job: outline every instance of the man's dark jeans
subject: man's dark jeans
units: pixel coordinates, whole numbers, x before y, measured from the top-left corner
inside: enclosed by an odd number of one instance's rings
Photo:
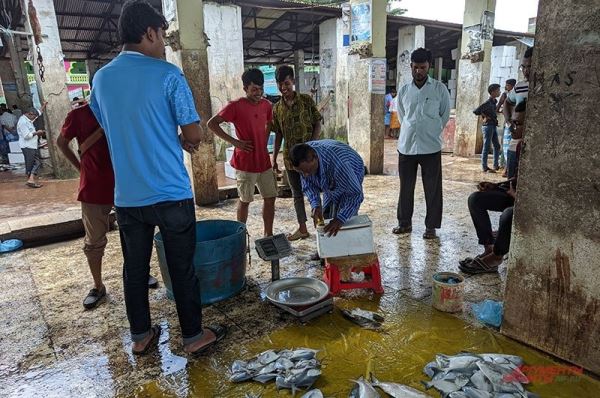
[[[493,250],[494,254],[498,256],[503,256],[509,252],[511,236],[512,227],[513,211],[514,207],[512,206],[505,209],[502,213],[499,220],[499,225],[496,239]]]
[[[496,171],[499,165],[500,145],[497,132],[497,127],[491,124],[482,126],[483,142],[483,146],[481,156],[481,163],[483,171],[487,171],[489,169],[488,164],[488,156],[491,145],[493,148],[493,167]]]
[[[169,201],[141,207],[117,207],[116,209],[124,260],[123,277],[126,308],[133,342],[141,341],[150,333],[151,323],[148,296],[148,281],[150,270],[149,265],[152,251],[155,226],[158,226],[161,233],[184,344],[189,344],[200,339],[202,335],[200,289],[199,282],[194,272],[193,263],[196,235],[195,211],[193,200]]]
[[[492,228],[489,213],[489,211],[503,212],[506,209],[514,205],[514,199],[504,191],[498,190],[491,190],[493,191],[475,192],[468,197],[468,206],[478,238],[479,245],[493,245],[495,241],[492,232]],[[508,232],[510,236],[510,226]],[[512,219],[512,213],[510,218]]]

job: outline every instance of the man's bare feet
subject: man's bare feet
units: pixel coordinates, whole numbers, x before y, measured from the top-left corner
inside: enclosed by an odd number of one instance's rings
[[[184,351],[187,353],[192,353],[196,352],[209,345],[210,345],[216,341],[217,337],[212,330],[208,328],[203,328],[203,335],[201,339],[189,344],[184,346]]]
[[[136,355],[143,355],[147,353],[154,345],[158,343],[161,331],[160,326],[156,325],[150,329],[150,333],[142,340],[137,342],[132,342],[132,353]]]

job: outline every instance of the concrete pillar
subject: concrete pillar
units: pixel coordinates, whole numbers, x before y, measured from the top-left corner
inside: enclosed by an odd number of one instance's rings
[[[9,58],[9,64],[0,69],[8,68],[0,73],[8,73],[10,76],[4,75],[5,84],[6,83],[10,82],[14,84],[14,91],[4,91],[8,101],[12,104],[16,103],[20,108],[25,109],[32,106],[32,99],[30,87],[28,82],[24,64],[25,56],[24,54],[20,52],[15,43],[15,36],[10,36],[4,35],[5,43],[7,45]]]
[[[234,5],[227,5],[211,2],[204,2],[204,29],[209,42],[207,50],[209,72],[212,114],[216,114],[221,109],[230,101],[244,95],[241,77],[244,71],[244,64],[241,7]],[[225,159],[225,149],[229,144],[215,136],[215,152],[217,159]],[[230,135],[235,136],[235,128],[230,122],[222,126]]]
[[[384,146],[384,126],[383,122],[384,114],[383,98],[385,93],[386,71],[386,55],[385,50],[387,17],[385,0],[372,0],[370,11],[365,11],[365,3],[358,0],[352,0],[351,7],[357,7],[352,13],[352,17],[360,19],[352,21],[353,26],[360,25],[360,30],[353,29],[350,53],[348,60],[349,119],[348,142],[362,157],[370,174],[383,174]]]
[[[185,75],[189,84],[195,100],[196,108],[201,118],[202,139],[197,152],[189,158],[186,154],[188,170],[191,174],[196,204],[201,205],[215,203],[219,201],[213,133],[208,130],[206,123],[212,115],[210,83],[207,50],[208,43],[204,31],[203,0],[163,0],[163,12],[170,23],[167,35],[167,42],[171,45],[167,49],[167,60],[179,66]]]
[[[337,20],[338,37],[338,41],[336,63],[336,84],[335,91],[336,121],[335,125],[337,137],[344,137],[347,141],[348,133],[349,114],[348,111],[349,98],[348,91],[348,62],[350,21],[349,16],[349,8],[343,7],[343,16]]]
[[[337,54],[338,46],[342,46],[341,37],[338,38],[338,19],[333,18],[324,22],[319,25],[319,54],[320,70],[319,76],[320,88],[320,101],[323,106],[321,113],[323,117],[322,136],[328,138],[334,138],[336,134],[336,103],[338,99],[335,94],[336,86]]]
[[[3,90],[3,85],[1,75],[0,77],[0,103],[7,103],[5,96],[4,89]]]
[[[297,92],[308,93],[308,90],[305,79],[304,66],[305,57],[304,56],[304,50],[296,50],[294,53],[294,60],[295,80],[296,86],[295,88]]]
[[[410,64],[410,55],[416,48],[425,47],[425,27],[422,25],[404,26],[398,30],[397,72],[397,80],[396,84],[398,89],[412,81],[412,74]]]
[[[456,105],[456,122],[454,154],[461,156],[470,156],[481,152],[482,143],[481,124],[481,119],[473,115],[472,111],[489,97],[487,90],[491,67],[491,54],[493,35],[493,20],[496,0],[466,0],[463,24],[463,30],[459,55],[459,60]]]
[[[443,57],[437,57],[436,59],[435,57],[434,74],[434,78],[439,81],[442,81],[443,61]]]
[[[32,38],[28,39],[33,57],[32,63],[34,67],[38,92],[40,100],[48,102],[44,116],[45,129],[47,134],[48,147],[55,177],[62,179],[77,177],[78,173],[57,147],[56,140],[59,135],[66,115],[71,109],[67,86],[67,78],[64,65],[64,56],[62,52],[59,33],[53,0],[36,0],[34,4],[42,34],[47,35],[39,45],[40,52],[43,59],[44,71],[44,81],[42,81],[37,63],[38,59],[38,52]],[[27,17],[26,30],[32,32],[31,23],[28,12]],[[27,10],[27,6],[22,9]]]
[[[524,137],[525,145],[520,162],[518,193],[515,209],[505,294],[504,318],[501,331],[505,334],[600,375],[600,276],[598,272],[600,255],[600,158],[596,149],[600,146],[600,131],[589,127],[600,125],[600,113],[596,110],[600,99],[600,74],[591,66],[600,63],[599,38],[589,33],[598,30],[597,20],[590,18],[589,10],[576,0],[540,0]]]

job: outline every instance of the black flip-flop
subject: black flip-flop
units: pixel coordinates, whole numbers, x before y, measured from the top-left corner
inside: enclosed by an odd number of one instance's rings
[[[227,326],[223,325],[216,325],[214,326],[208,326],[205,328],[211,330],[215,334],[216,338],[214,341],[196,350],[187,354],[194,356],[198,356],[204,353],[213,347],[227,335],[228,330]]]
[[[392,233],[397,235],[411,233],[412,231],[412,226],[397,226],[392,229]]]
[[[150,332],[154,334],[152,336],[151,338],[143,349],[138,351],[132,349],[132,354],[140,356],[145,355],[152,349],[158,345],[159,340],[161,332],[161,329],[159,325],[155,325],[151,328]]]
[[[469,274],[475,274],[494,273],[498,272],[498,266],[491,266],[487,264],[483,261],[481,257],[475,257],[472,261],[467,263],[463,265],[463,264],[459,265],[459,269],[463,272]]]
[[[34,188],[42,188],[40,187],[44,186],[38,183],[33,183],[27,182],[26,185],[27,187]]]

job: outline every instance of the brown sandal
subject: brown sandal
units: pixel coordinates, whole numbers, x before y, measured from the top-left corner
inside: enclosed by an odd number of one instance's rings
[[[137,351],[132,349],[132,353],[135,355],[142,356],[140,355],[145,355],[152,349],[158,345],[161,332],[161,329],[159,325],[155,325],[149,330],[152,334],[152,336],[146,345],[142,350]]]

